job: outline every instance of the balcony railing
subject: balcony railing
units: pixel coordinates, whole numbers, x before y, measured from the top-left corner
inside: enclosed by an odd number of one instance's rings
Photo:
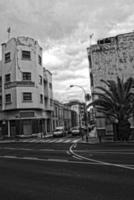
[[[11,88],[14,87],[34,87],[35,86],[35,82],[29,81],[13,81],[15,82],[11,82],[5,83],[5,89]]]

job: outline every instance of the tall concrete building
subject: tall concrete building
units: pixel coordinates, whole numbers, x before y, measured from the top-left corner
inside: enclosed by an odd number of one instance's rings
[[[88,51],[89,67],[91,86],[91,91],[93,92],[96,86],[100,86],[102,85],[104,86],[102,82],[100,81],[101,79],[108,80],[116,80],[118,76],[124,78],[124,80],[128,78],[129,77],[134,77],[134,32],[130,32],[132,33],[121,34],[114,37],[110,37],[102,39],[97,41],[97,44],[91,46],[87,49]],[[104,116],[97,113],[96,114],[96,123],[97,127],[106,129],[106,133],[109,134],[111,129],[109,128],[109,124],[108,120],[104,119]],[[131,120],[131,124],[133,125],[133,120]]]
[[[10,136],[19,135],[30,135],[34,133],[38,133],[43,131],[47,133],[47,132],[51,131],[52,127],[51,117],[53,109],[53,104],[52,81],[52,74],[42,66],[42,49],[39,45],[38,42],[31,38],[27,37],[18,37],[16,38],[12,38],[6,43],[2,43],[2,58],[0,68],[0,133],[6,135]]]

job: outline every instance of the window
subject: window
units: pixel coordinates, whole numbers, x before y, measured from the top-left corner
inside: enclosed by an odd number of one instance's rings
[[[30,92],[24,92],[23,95],[23,101],[32,101],[32,93]]]
[[[10,54],[10,52],[9,52],[5,54],[5,63],[7,63],[11,61]]]
[[[42,58],[39,54],[38,58],[38,62],[41,66],[42,64]]]
[[[10,74],[6,74],[5,77],[5,81],[6,83],[11,81],[11,79]]]
[[[2,105],[2,96],[0,94],[0,105]]]
[[[44,95],[40,94],[40,103],[43,103],[43,96]]]
[[[54,100],[50,99],[50,106],[53,106],[53,101]]]
[[[93,75],[90,71],[90,79],[91,87],[93,87],[94,86]]]
[[[2,77],[0,75],[0,88],[2,85]]]
[[[49,88],[52,89],[52,83],[49,83]]]
[[[42,85],[42,77],[43,76],[39,75],[39,84]]]
[[[23,72],[23,80],[30,81],[31,81],[31,73],[29,72]]]
[[[29,51],[22,51],[22,59],[29,60],[31,59],[31,52]]]
[[[6,104],[11,103],[11,94],[6,94],[5,97]]]

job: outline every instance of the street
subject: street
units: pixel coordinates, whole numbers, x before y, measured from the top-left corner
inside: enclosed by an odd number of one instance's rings
[[[123,145],[117,144],[101,144],[103,145],[95,144],[84,144],[80,143],[76,145],[71,143],[43,143],[13,142],[11,143],[0,143],[0,195],[2,200],[13,200],[17,199],[30,200],[40,200],[44,199],[53,200],[61,199],[70,200],[88,199],[95,200],[114,200],[132,200],[134,193],[133,187],[134,185],[134,163],[133,159],[134,151],[134,144]],[[114,163],[113,165],[107,163]]]

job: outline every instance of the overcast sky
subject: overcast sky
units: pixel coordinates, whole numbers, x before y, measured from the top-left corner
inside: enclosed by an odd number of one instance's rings
[[[89,45],[89,35],[94,33],[92,43],[101,38],[127,32],[134,30],[134,0],[68,0],[0,0],[0,19],[1,25],[0,40],[1,44],[7,40],[7,28],[11,26],[11,37],[22,36],[28,36],[33,38],[38,41],[43,48],[43,63],[46,68],[52,72],[53,76],[53,83],[54,97],[61,101],[68,101],[75,98],[83,100],[83,94],[80,88],[69,88],[70,84],[81,85],[88,93],[90,90],[87,52],[87,48]]]

